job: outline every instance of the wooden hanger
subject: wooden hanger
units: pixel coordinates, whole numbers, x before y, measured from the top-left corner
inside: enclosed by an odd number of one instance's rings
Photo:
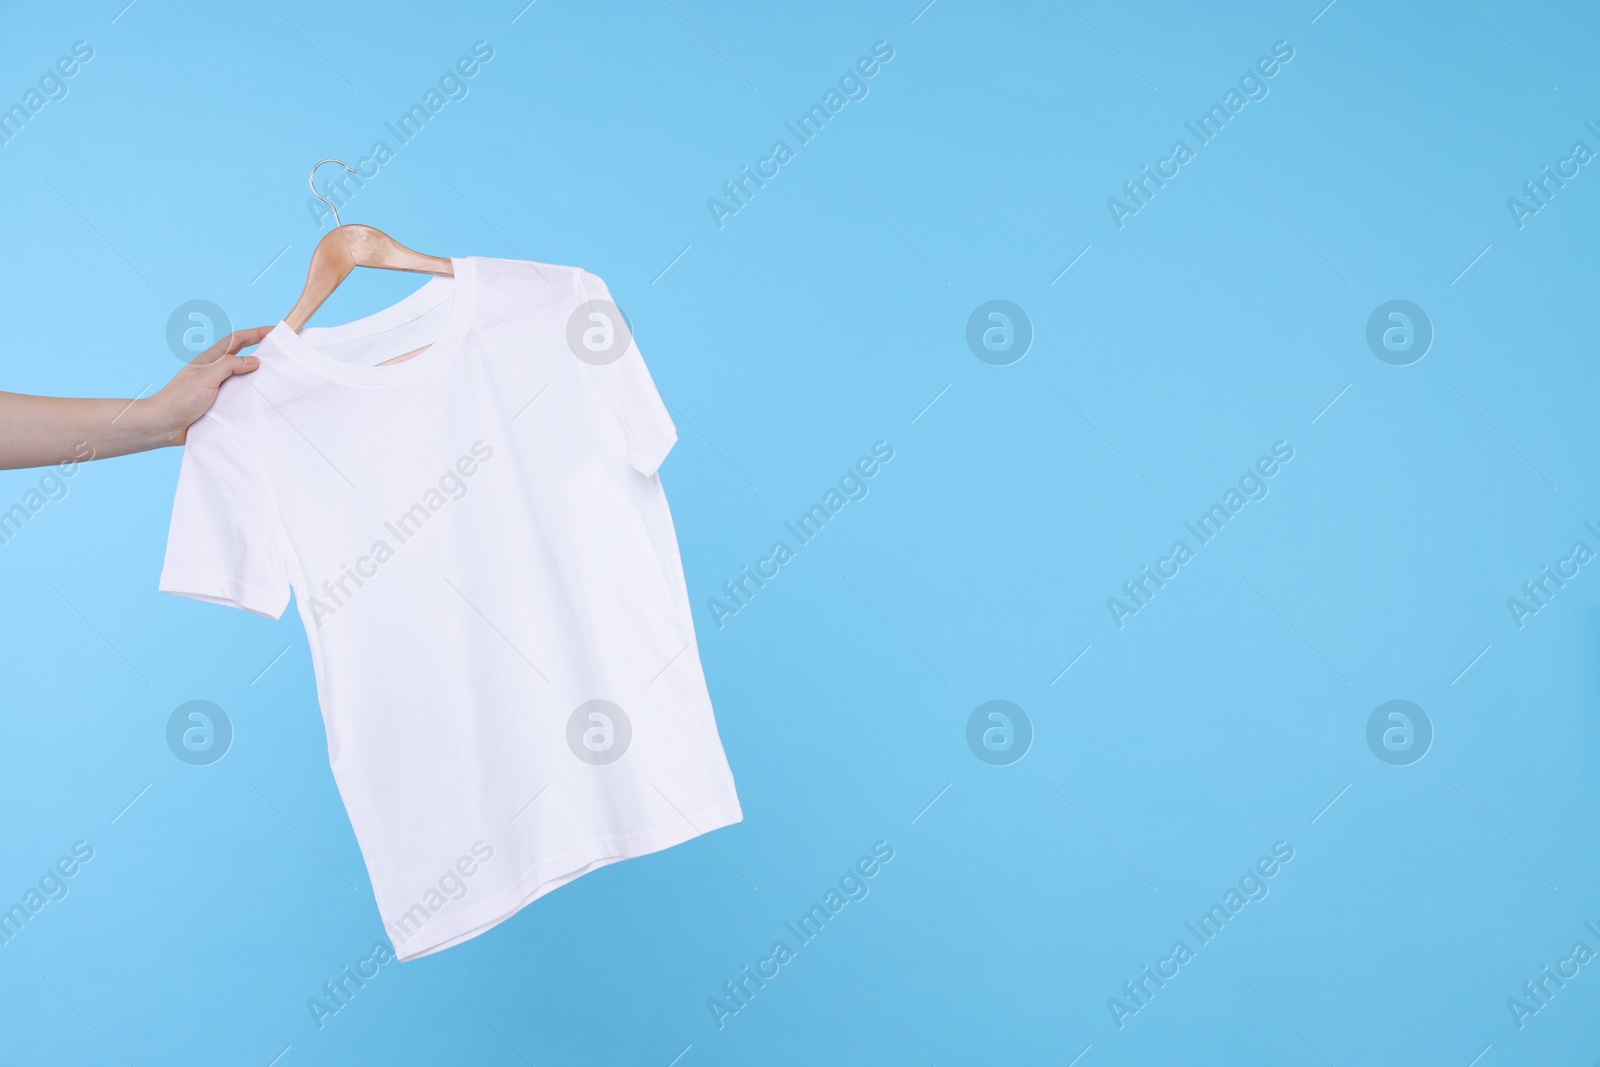
[[[317,169],[329,162],[337,163],[352,173],[358,173],[339,159],[325,159],[314,166],[309,179],[313,193],[333,210],[336,227],[320,240],[311,257],[307,280],[299,299],[283,321],[297,333],[356,267],[363,267],[453,276],[453,267],[450,259],[422,254],[403,245],[379,229],[359,224],[342,224],[335,206],[316,190],[314,179]]]

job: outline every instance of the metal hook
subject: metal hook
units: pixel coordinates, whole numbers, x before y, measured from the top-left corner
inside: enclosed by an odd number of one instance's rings
[[[317,170],[322,166],[328,163],[337,163],[348,172],[359,176],[359,172],[349,166],[341,160],[334,158],[327,158],[314,165],[308,177],[308,183],[314,195],[328,205],[333,215],[337,227],[342,225],[336,206],[320,193],[315,186],[314,181]]]

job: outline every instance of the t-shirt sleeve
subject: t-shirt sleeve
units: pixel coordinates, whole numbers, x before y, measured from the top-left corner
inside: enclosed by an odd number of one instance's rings
[[[159,581],[160,591],[247,610],[274,619],[280,618],[288,602],[290,590],[285,539],[271,492],[246,450],[223,422],[208,414],[188,430],[175,497],[164,564]]]
[[[602,385],[621,424],[628,443],[628,460],[634,468],[647,477],[654,475],[677,440],[677,431],[625,321],[616,307],[604,282],[588,272],[579,272],[579,298],[588,308],[591,320],[604,329],[605,323],[592,315],[616,319],[610,324],[625,349],[620,356],[607,362],[596,359],[584,359]]]

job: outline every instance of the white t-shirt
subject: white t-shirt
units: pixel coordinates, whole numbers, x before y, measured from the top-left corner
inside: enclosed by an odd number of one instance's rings
[[[741,821],[741,811],[704,682],[673,524],[657,471],[677,432],[603,282],[576,268],[468,257],[391,308],[346,326],[293,331],[281,322],[259,346],[260,369],[224,383],[214,408],[188,432],[159,589],[279,618],[293,590],[309,641],[333,770],[399,960],[414,959],[475,936],[582,873]]]

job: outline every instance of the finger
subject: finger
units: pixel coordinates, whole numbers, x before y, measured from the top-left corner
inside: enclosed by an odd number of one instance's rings
[[[219,354],[233,355],[244,349],[258,344],[274,327],[268,326],[260,326],[232,332],[214,347],[221,350]]]
[[[275,327],[257,327],[234,331],[201,352],[190,361],[193,365],[203,367],[212,367],[241,350],[259,343]]]
[[[261,366],[261,361],[253,355],[222,355],[212,362],[205,365],[205,379],[214,386],[218,386],[236,374],[247,374]]]
[[[219,355],[210,362],[195,364],[203,378],[210,387],[215,388],[232,376],[252,372],[260,366],[260,360],[254,356],[245,356]]]

